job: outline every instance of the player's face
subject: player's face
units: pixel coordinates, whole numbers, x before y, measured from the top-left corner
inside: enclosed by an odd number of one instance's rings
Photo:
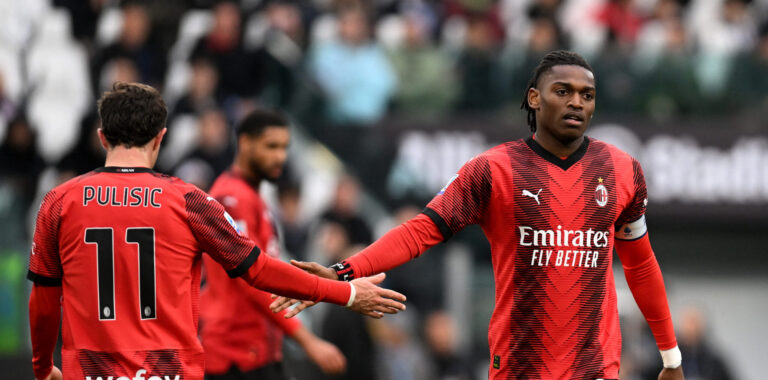
[[[285,162],[287,158],[287,152],[290,141],[290,132],[288,127],[267,127],[258,137],[247,137],[248,142],[246,152],[248,158],[250,169],[261,178],[271,181],[277,180],[281,176]]]
[[[539,78],[539,82],[533,94],[529,94],[529,103],[536,110],[537,128],[537,133],[545,133],[564,143],[567,143],[582,137],[590,121],[595,109],[595,83],[593,73],[585,68],[575,65],[559,65],[553,67]]]

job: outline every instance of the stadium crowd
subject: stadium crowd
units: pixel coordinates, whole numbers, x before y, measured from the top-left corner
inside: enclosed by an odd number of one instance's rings
[[[297,128],[328,146],[345,163],[352,164],[363,140],[385,126],[381,121],[396,114],[423,119],[480,113],[507,114],[518,108],[531,70],[545,53],[561,47],[579,51],[593,63],[599,87],[599,112],[645,115],[652,118],[754,112],[768,105],[768,0],[266,0],[217,1],[211,0],[127,1],[29,0],[4,2],[0,9],[0,139],[0,251],[25,262],[33,218],[41,195],[56,184],[103,165],[104,154],[95,133],[99,125],[94,100],[115,81],[142,82],[161,89],[170,110],[167,142],[157,167],[207,190],[214,178],[230,166],[234,152],[233,124],[255,106],[282,108],[293,117]],[[487,355],[458,351],[455,320],[442,310],[442,274],[429,268],[440,267],[440,254],[432,254],[390,276],[395,288],[405,289],[415,310],[421,311],[373,322],[329,308],[319,333],[346,349],[351,363],[378,363],[374,366],[350,366],[347,378],[418,379],[469,379],[483,374],[474,361]],[[361,187],[353,175],[342,175],[326,209],[307,215],[299,205],[306,190],[298,187],[299,177],[290,171],[278,187],[277,207],[287,251],[293,256],[334,263],[373,241],[375,227],[360,207]],[[641,379],[645,357],[627,358],[626,379]],[[413,205],[402,205],[390,219],[406,220],[419,210]],[[699,344],[701,333],[691,332],[691,343]],[[704,356],[702,363],[716,362]]]

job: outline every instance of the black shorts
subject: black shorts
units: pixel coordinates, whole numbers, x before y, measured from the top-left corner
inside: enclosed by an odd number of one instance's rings
[[[205,374],[205,380],[286,380],[288,379],[286,375],[281,362],[274,362],[246,372],[243,372],[235,366],[232,366],[227,374],[217,375]]]

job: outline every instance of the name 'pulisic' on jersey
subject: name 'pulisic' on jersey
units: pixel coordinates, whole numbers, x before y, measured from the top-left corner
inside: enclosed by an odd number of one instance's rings
[[[149,207],[160,208],[161,204],[159,202],[158,197],[162,192],[162,188],[156,187],[132,187],[102,186],[83,186],[83,206],[93,205],[119,207]]]

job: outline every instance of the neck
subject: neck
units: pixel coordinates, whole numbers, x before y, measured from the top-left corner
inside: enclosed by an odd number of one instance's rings
[[[262,180],[261,176],[251,170],[246,158],[242,157],[238,157],[234,163],[234,167],[236,171],[250,182],[256,186],[260,185]]]
[[[148,149],[135,147],[131,148],[127,148],[123,146],[119,146],[108,149],[105,164],[105,166],[112,167],[140,167],[153,168],[153,161],[151,158],[151,153]]]
[[[573,140],[567,141],[562,141],[558,139],[550,134],[542,132],[539,128],[534,135],[536,142],[549,152],[558,157],[567,157],[574,153],[582,144],[584,140],[584,136],[583,135]]]

